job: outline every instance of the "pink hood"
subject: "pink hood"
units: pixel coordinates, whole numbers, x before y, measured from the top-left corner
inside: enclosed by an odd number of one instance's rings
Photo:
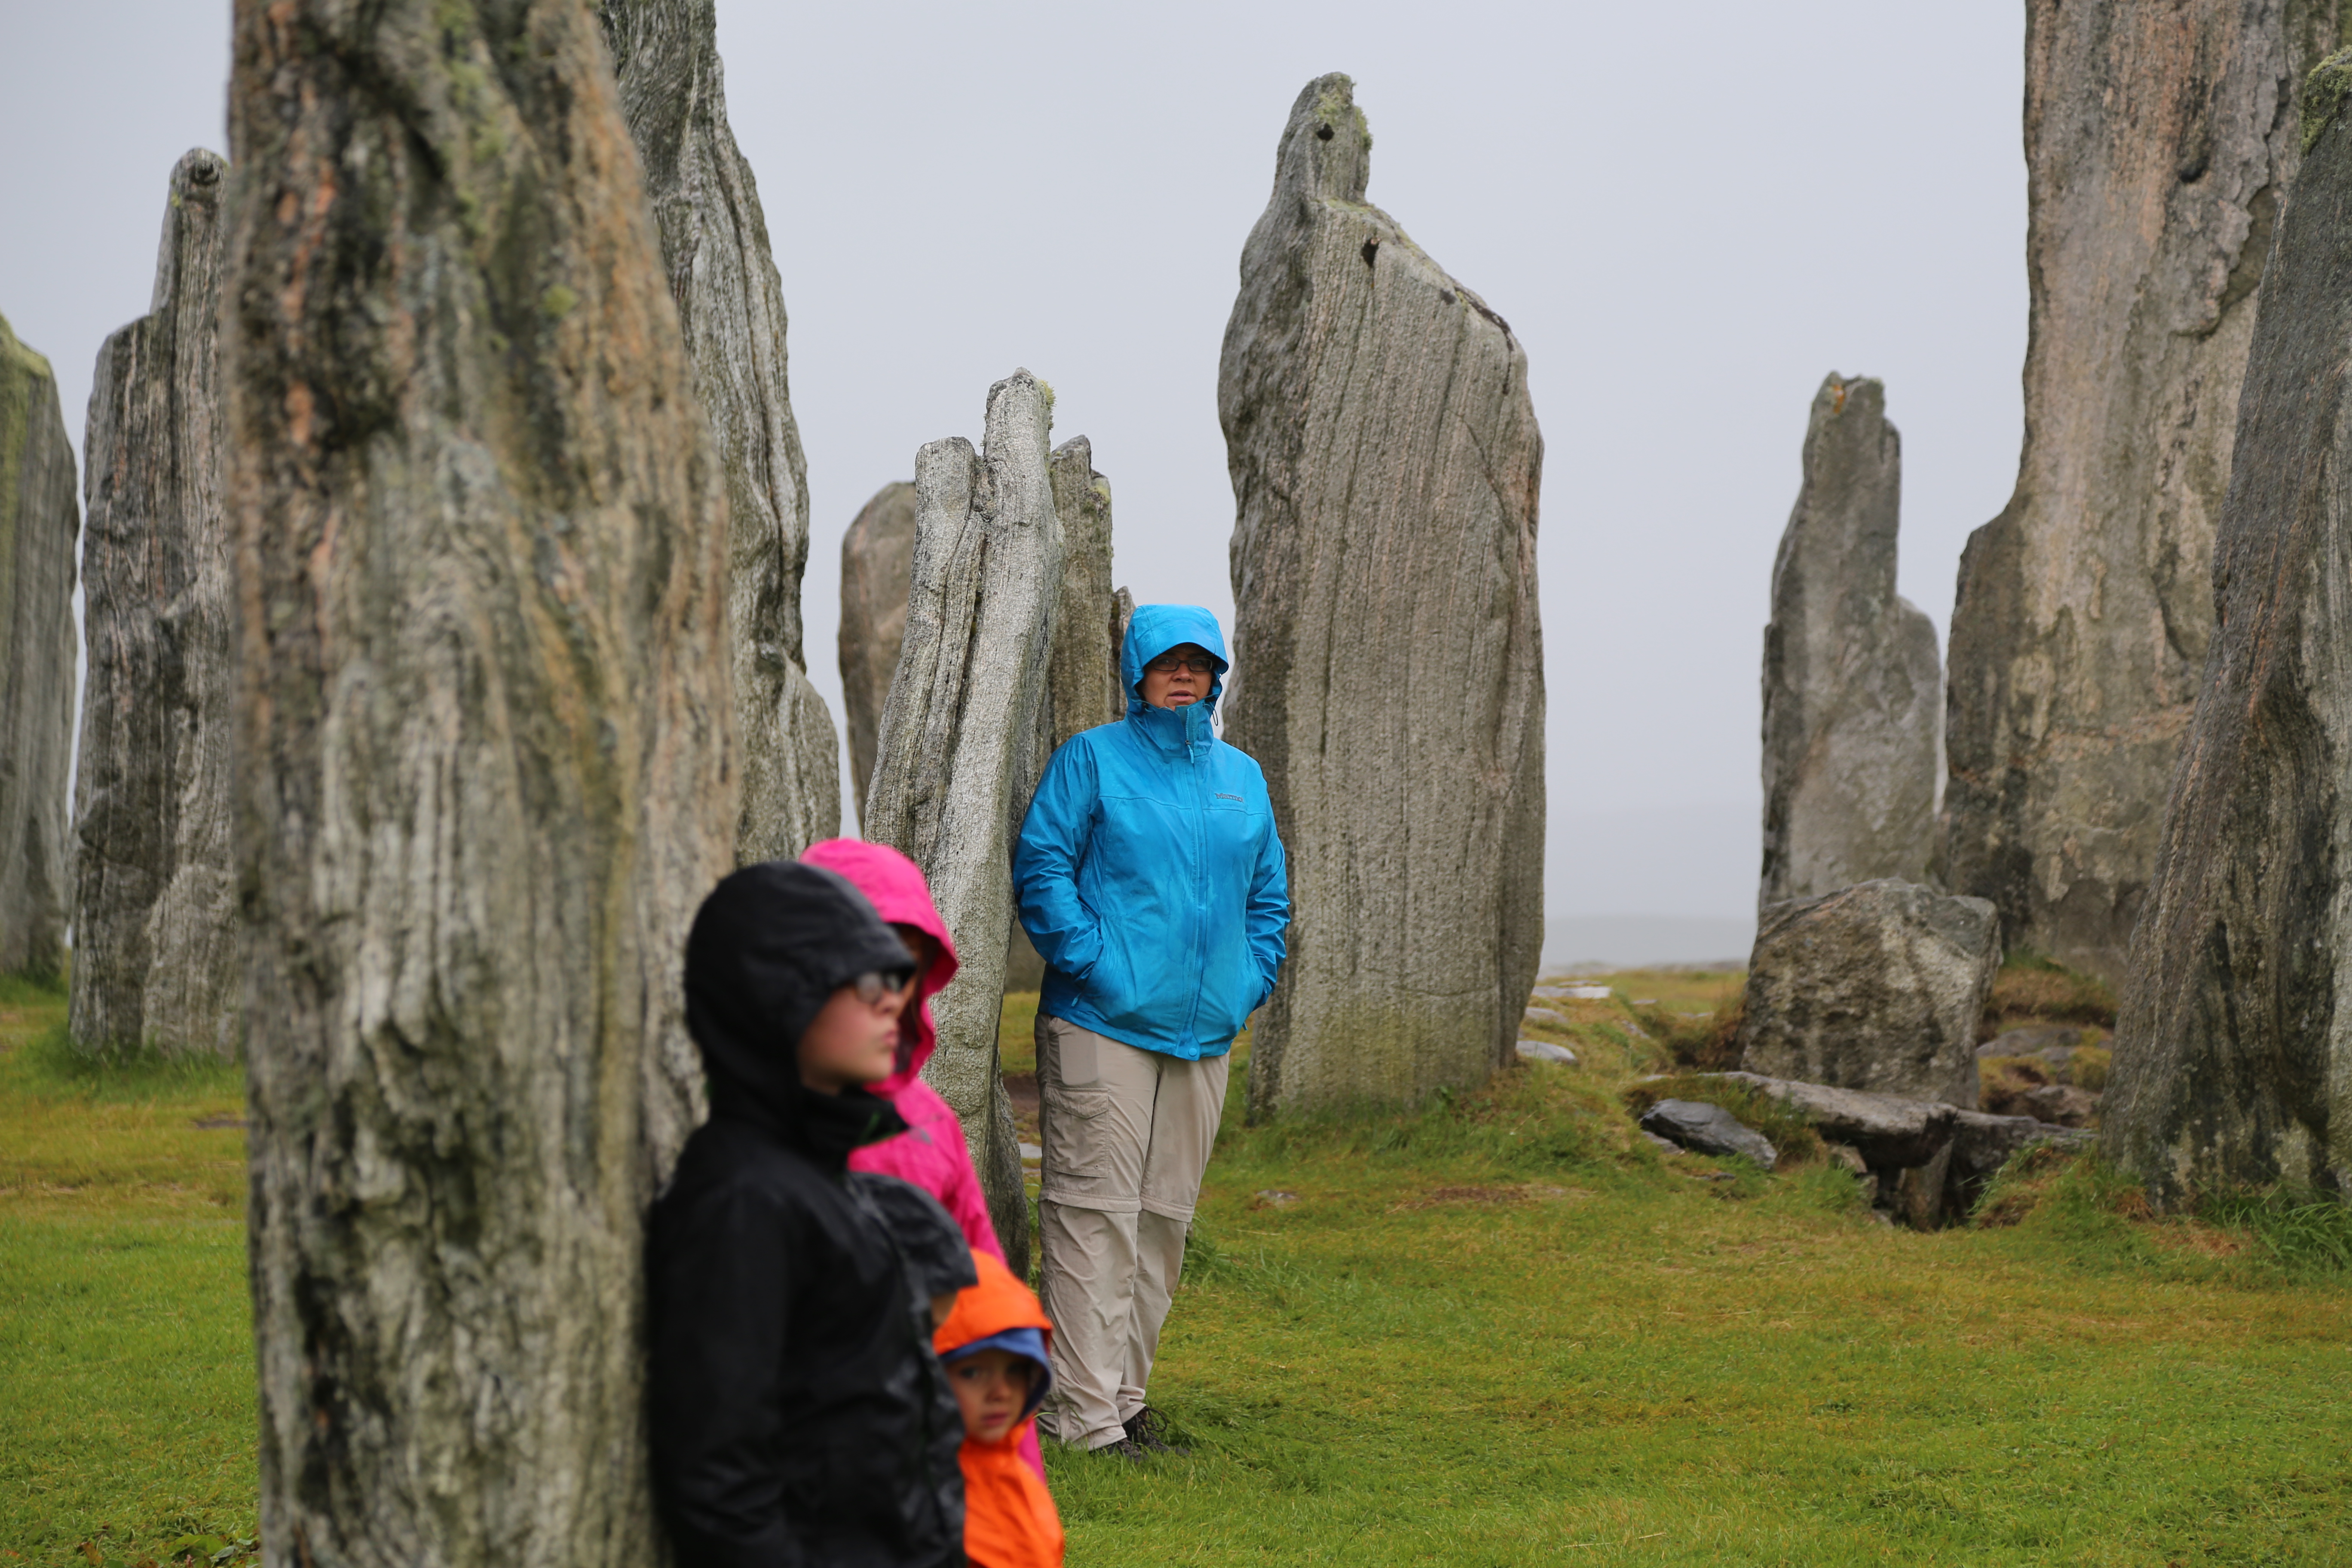
[[[812,846],[801,858],[803,862],[840,874],[865,894],[886,922],[910,925],[929,934],[940,944],[941,953],[919,982],[918,1006],[902,1017],[902,1041],[898,1071],[871,1088],[873,1092],[892,1096],[916,1078],[935,1050],[936,1035],[929,1006],[929,998],[951,981],[960,967],[951,935],[931,900],[922,871],[908,857],[887,846],[852,838],[834,838]]]

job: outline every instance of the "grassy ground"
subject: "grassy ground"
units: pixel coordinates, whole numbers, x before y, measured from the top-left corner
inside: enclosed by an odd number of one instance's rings
[[[2352,1315],[2342,1231],[2295,1208],[2232,1211],[2221,1225],[2149,1219],[2091,1167],[2022,1171],[1994,1196],[1996,1225],[1926,1236],[1885,1228],[1859,1210],[1849,1178],[1816,1162],[1773,1174],[1655,1151],[1633,1135],[1622,1098],[1633,1077],[1664,1064],[1663,1028],[1703,1032],[1736,994],[1736,976],[1613,976],[1612,999],[1559,1005],[1581,1067],[1521,1066],[1453,1104],[1352,1125],[1240,1125],[1240,1074],[1153,1389],[1195,1451],[1140,1466],[1050,1453],[1074,1563],[2322,1563],[2352,1560]],[[22,991],[0,995],[0,1548],[42,1564],[156,1556],[179,1535],[250,1533],[254,1426],[241,1245],[241,1135],[194,1124],[236,1115],[234,1073],[78,1072],[54,1044],[61,1002]],[[1007,1069],[1025,1066],[1028,1029],[1007,1015]]]
[[[0,1561],[89,1563],[77,1544],[89,1540],[99,1563],[169,1557],[174,1542],[213,1537],[212,1550],[254,1534],[256,1413],[244,1242],[245,1161],[242,1074],[236,1068],[81,1068],[63,1047],[63,995],[0,981]]]

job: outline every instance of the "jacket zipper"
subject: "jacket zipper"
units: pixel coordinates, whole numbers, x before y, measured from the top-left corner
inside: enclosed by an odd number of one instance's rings
[[[1207,926],[1205,822],[1207,791],[1204,772],[1197,760],[1188,721],[1185,754],[1195,800],[1191,814],[1192,821],[1192,952],[1193,994],[1185,1026],[1185,1043],[1195,1053],[1189,1059],[1197,1059],[1197,1019],[1201,998],[1207,978],[1205,971]]]

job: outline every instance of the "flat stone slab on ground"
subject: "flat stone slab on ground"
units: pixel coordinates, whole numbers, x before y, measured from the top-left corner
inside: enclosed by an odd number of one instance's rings
[[[1523,1038],[1517,1042],[1516,1052],[1523,1059],[1555,1062],[1571,1066],[1576,1065],[1578,1059],[1572,1051],[1552,1043]]]
[[[1721,1107],[1700,1101],[1668,1100],[1654,1104],[1640,1120],[1641,1130],[1666,1138],[1693,1152],[1717,1155],[1744,1155],[1768,1172],[1777,1163],[1777,1152],[1769,1141]]]

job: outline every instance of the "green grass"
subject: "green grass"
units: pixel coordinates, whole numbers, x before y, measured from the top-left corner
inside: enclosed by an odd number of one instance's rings
[[[1195,1451],[1139,1467],[1048,1451],[1074,1563],[2328,1563],[2352,1556],[2352,1426],[2340,1391],[2352,1377],[2352,1226],[2333,1204],[2284,1194],[2210,1204],[2198,1218],[2154,1219],[2116,1176],[2087,1163],[2023,1158],[1994,1185],[1978,1226],[1922,1236],[1874,1223],[1842,1172],[1799,1155],[1768,1178],[1741,1163],[1662,1157],[1633,1135],[1626,1091],[1672,1058],[1646,1016],[1708,1011],[1733,977],[1618,976],[1612,999],[1559,1007],[1583,1067],[1525,1066],[1419,1113],[1242,1126],[1236,1086],[1152,1389]],[[81,1068],[63,1050],[54,994],[0,990],[0,1550],[44,1565],[155,1558],[184,1534],[251,1535],[255,1425],[241,1231],[242,1134],[193,1124],[238,1113],[234,1068]],[[1008,1068],[1029,1036],[1017,1002],[1006,1014]]]
[[[257,1416],[244,1239],[245,1143],[235,1124],[243,1113],[242,1069],[227,1064],[82,1063],[65,1047],[63,995],[19,982],[0,982],[0,1551],[37,1563],[89,1564],[85,1541],[100,1563],[168,1559],[175,1542],[214,1536],[213,1549],[255,1534]]]

